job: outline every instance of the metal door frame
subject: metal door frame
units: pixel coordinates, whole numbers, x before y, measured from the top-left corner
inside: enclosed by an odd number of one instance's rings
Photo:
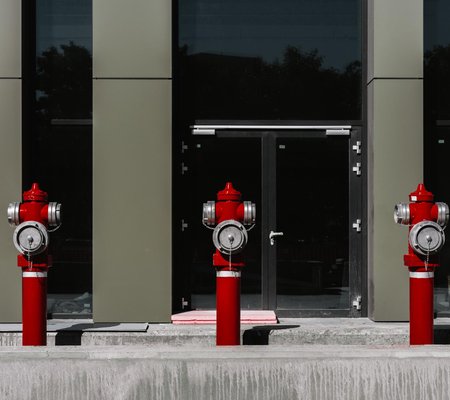
[[[261,138],[262,160],[262,205],[259,210],[261,226],[262,309],[275,310],[279,317],[361,317],[362,313],[363,268],[362,255],[363,238],[366,227],[363,214],[362,195],[363,165],[361,131],[361,126],[341,125],[280,125],[201,124],[191,126],[193,135],[215,135],[219,138]],[[269,246],[268,233],[276,227],[276,202],[277,198],[276,187],[276,139],[281,138],[324,138],[328,136],[344,136],[342,140],[348,140],[349,210],[349,307],[345,309],[326,309],[278,310],[276,306],[277,297],[276,290],[276,246]],[[352,226],[359,219],[361,224],[358,229]],[[359,176],[357,172],[357,163],[359,163]]]

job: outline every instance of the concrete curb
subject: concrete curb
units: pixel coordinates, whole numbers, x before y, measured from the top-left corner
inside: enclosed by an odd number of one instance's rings
[[[348,400],[357,399],[410,400],[429,399],[434,400],[450,398],[450,346],[424,346],[411,348],[407,346],[245,346],[224,348],[144,346],[107,346],[51,348],[0,348],[0,398],[19,400],[43,399],[47,400],[104,399],[130,400],[165,399],[178,400],[243,399],[299,399],[320,400],[337,399]]]

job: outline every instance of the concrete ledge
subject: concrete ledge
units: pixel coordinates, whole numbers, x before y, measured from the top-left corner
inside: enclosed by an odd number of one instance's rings
[[[366,318],[351,319],[345,318],[307,318],[303,319],[280,319],[280,323],[275,325],[241,325],[241,344],[248,345],[324,345],[328,344],[351,345],[405,345],[409,343],[409,323],[386,323],[374,322]],[[129,324],[108,324],[104,326],[87,321],[83,322],[79,320],[57,322],[53,319],[50,323],[52,332],[48,332],[48,346],[77,345],[90,346],[131,345],[208,346],[215,346],[215,325],[189,325],[155,324],[140,324],[136,326]],[[21,346],[20,324],[12,331],[12,325],[0,324],[0,346]],[[435,321],[435,344],[450,344],[450,318],[440,318]],[[122,327],[122,331],[117,327]]]
[[[340,399],[376,399],[391,400],[448,399],[450,395],[450,348],[445,346],[427,346],[410,348],[406,346],[385,347],[368,346],[263,346],[217,348],[191,347],[187,348],[110,346],[106,347],[26,348],[0,348],[0,398],[27,400],[36,399],[56,400],[87,399],[153,399],[214,400],[229,399],[304,399],[317,400]]]
[[[270,325],[241,325],[242,339],[241,343],[247,345],[294,345],[317,344],[335,344],[388,345],[409,344],[409,323],[377,323],[365,318],[352,319],[344,318],[306,318],[304,319],[280,319],[280,324]],[[109,326],[103,329],[90,321],[60,321],[50,320],[49,326],[48,341],[48,346],[59,345],[82,345],[86,346],[97,345],[164,345],[177,346],[190,345],[215,346],[215,325],[193,325],[149,324],[147,330],[140,332],[132,331],[125,329],[128,325],[123,325],[123,331],[119,331],[111,332]],[[0,327],[0,346],[21,346],[21,341],[20,325],[14,326],[3,323]],[[436,328],[450,326],[450,319],[441,319],[436,321]],[[446,333],[450,344],[450,330],[442,331],[445,337]]]

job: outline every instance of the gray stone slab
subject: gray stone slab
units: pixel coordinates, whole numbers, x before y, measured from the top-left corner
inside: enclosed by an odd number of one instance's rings
[[[1,324],[0,325],[0,331],[1,333],[10,332],[21,332],[22,330],[22,324],[20,323],[3,323]]]
[[[69,331],[84,332],[146,332],[149,323],[93,323],[92,320],[83,320],[77,319],[75,320],[48,320],[47,325],[47,332]],[[0,325],[0,333],[9,332],[22,332],[22,324],[12,323],[4,323]]]
[[[88,320],[48,320],[47,327],[48,331],[70,331],[93,332],[146,332],[149,323],[94,323]]]

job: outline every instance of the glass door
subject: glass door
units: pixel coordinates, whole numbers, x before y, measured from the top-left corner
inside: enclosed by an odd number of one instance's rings
[[[325,132],[316,132],[312,135],[307,133],[295,136],[277,135],[273,142],[274,148],[275,181],[268,241],[272,263],[269,267],[275,282],[271,282],[272,291],[276,293],[273,300],[279,313],[292,314],[298,313],[309,314],[327,314],[339,311],[345,315],[350,312],[350,267],[354,241],[350,239],[351,234],[359,228],[356,217],[354,229],[350,210],[351,182],[359,178],[351,163],[350,137],[327,136]],[[352,265],[352,274],[355,274],[356,265]],[[359,211],[353,207],[353,215]]]
[[[202,206],[208,201],[216,201],[217,192],[224,189],[226,182],[232,182],[233,186],[242,193],[242,200],[255,202],[258,211],[261,205],[261,139],[256,137],[192,136],[189,141],[183,143],[184,160],[180,167],[182,189],[178,198],[174,198],[174,205],[179,213],[180,219],[174,229],[177,240],[173,257],[177,270],[173,288],[181,294],[173,300],[175,306],[182,306],[180,312],[192,309],[202,310],[215,309],[215,270],[212,264],[212,257],[215,250],[212,240],[213,231],[202,225]],[[245,249],[246,265],[242,274],[241,285],[241,308],[246,309],[261,309],[261,225],[259,222],[249,234],[249,242]]]
[[[434,123],[429,122],[426,126],[425,145],[425,182],[427,189],[433,193],[435,201],[450,203],[450,190],[447,171],[450,171],[450,161],[448,157],[450,150],[450,120],[439,120]],[[447,241],[440,254],[441,266],[435,270],[434,287],[434,307],[435,311],[439,317],[450,317],[450,247]]]
[[[176,244],[175,263],[182,276],[174,281],[184,295],[174,301],[189,305],[186,309],[215,309],[215,274],[212,265],[213,244],[210,231],[201,224],[202,203],[216,199],[216,194],[229,180],[243,195],[243,199],[257,203],[256,226],[249,234],[249,243],[244,251],[246,266],[242,272],[242,308],[276,310],[278,316],[360,316],[358,298],[361,294],[361,271],[362,227],[360,130],[354,128],[335,131],[313,127],[309,129],[262,129],[258,127],[229,126],[199,130],[184,145],[185,155],[181,170],[183,202],[177,203],[181,210],[181,229],[178,235],[180,242]]]

